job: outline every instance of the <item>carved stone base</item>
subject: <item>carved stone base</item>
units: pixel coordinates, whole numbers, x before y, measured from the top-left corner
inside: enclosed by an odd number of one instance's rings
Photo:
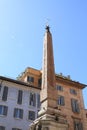
[[[68,130],[68,124],[65,118],[59,115],[59,116],[44,114],[46,115],[42,116],[34,121],[30,126],[29,130]]]

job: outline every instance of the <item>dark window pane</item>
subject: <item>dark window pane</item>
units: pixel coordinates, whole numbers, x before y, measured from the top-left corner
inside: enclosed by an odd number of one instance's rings
[[[8,91],[8,87],[5,86],[3,91],[2,100],[5,101],[7,100]]]
[[[39,109],[40,105],[40,94],[37,94],[37,106]]]
[[[33,111],[29,111],[28,119],[33,120],[35,120],[35,112]]]
[[[20,130],[22,129],[16,128],[12,128],[12,130]]]
[[[74,130],[83,130],[83,126],[81,122],[79,121],[74,121]]]
[[[4,126],[0,126],[0,130],[5,130],[5,127]]]
[[[76,95],[77,95],[77,93],[75,89],[70,89],[70,93]]]
[[[34,82],[34,77],[28,76],[27,79],[28,82]]]
[[[22,104],[22,98],[23,92],[24,91],[20,90],[18,92],[18,99],[17,103],[20,104]]]
[[[23,110],[21,109],[15,108],[14,111],[14,117],[16,118],[18,118],[22,119],[23,117]]]
[[[56,88],[57,90],[62,91],[63,91],[63,87],[59,85],[57,85]]]
[[[41,87],[42,79],[38,79],[38,86]]]
[[[0,115],[7,115],[8,107],[6,106],[0,105]]]
[[[34,106],[36,106],[36,94],[34,93],[30,93],[30,100],[29,105]]]
[[[64,97],[62,96],[58,96],[58,105],[62,105],[61,106],[65,105]]]

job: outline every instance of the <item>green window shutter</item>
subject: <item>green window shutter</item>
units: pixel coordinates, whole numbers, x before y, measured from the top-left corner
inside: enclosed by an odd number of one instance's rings
[[[8,87],[5,86],[3,91],[2,100],[5,101],[7,100],[8,91]]]

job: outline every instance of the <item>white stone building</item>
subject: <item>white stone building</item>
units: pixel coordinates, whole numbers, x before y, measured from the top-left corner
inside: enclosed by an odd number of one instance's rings
[[[40,109],[40,97],[39,93],[40,91],[40,87],[36,87],[33,85],[33,81],[31,76],[28,76],[28,78],[25,78],[29,80],[28,82],[25,82],[17,80],[12,79],[5,77],[0,76],[0,130],[27,130],[29,127],[29,125],[33,120],[37,118],[37,113]],[[32,83],[29,83],[30,82]]]

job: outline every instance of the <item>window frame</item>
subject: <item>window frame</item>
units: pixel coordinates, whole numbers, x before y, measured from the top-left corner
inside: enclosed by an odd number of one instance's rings
[[[56,89],[59,91],[63,91],[63,86],[59,85],[56,85]]]
[[[23,109],[18,108],[14,108],[14,118],[19,119],[23,119]]]
[[[23,95],[23,91],[22,90],[18,90],[18,93],[17,104],[21,104],[20,105],[22,104]]]
[[[0,105],[0,116],[7,116],[8,111],[8,107],[3,105]]]
[[[71,98],[71,104],[72,110],[74,113],[78,113],[79,114],[80,113],[80,109],[79,104],[77,99]]]
[[[35,111],[29,110],[28,113],[28,120],[33,120],[31,121],[35,120],[35,116],[35,114],[36,116]],[[33,114],[34,117],[30,117],[33,113],[34,115]],[[31,114],[31,115],[30,116],[30,114]]]
[[[29,97],[29,105],[35,107],[36,107],[36,93],[30,92]]]
[[[3,91],[2,97],[2,101],[7,101],[8,93],[8,87],[6,86],[4,86]]]
[[[60,95],[58,95],[58,99],[57,104],[61,106],[64,106],[65,104],[65,100],[64,96]]]

